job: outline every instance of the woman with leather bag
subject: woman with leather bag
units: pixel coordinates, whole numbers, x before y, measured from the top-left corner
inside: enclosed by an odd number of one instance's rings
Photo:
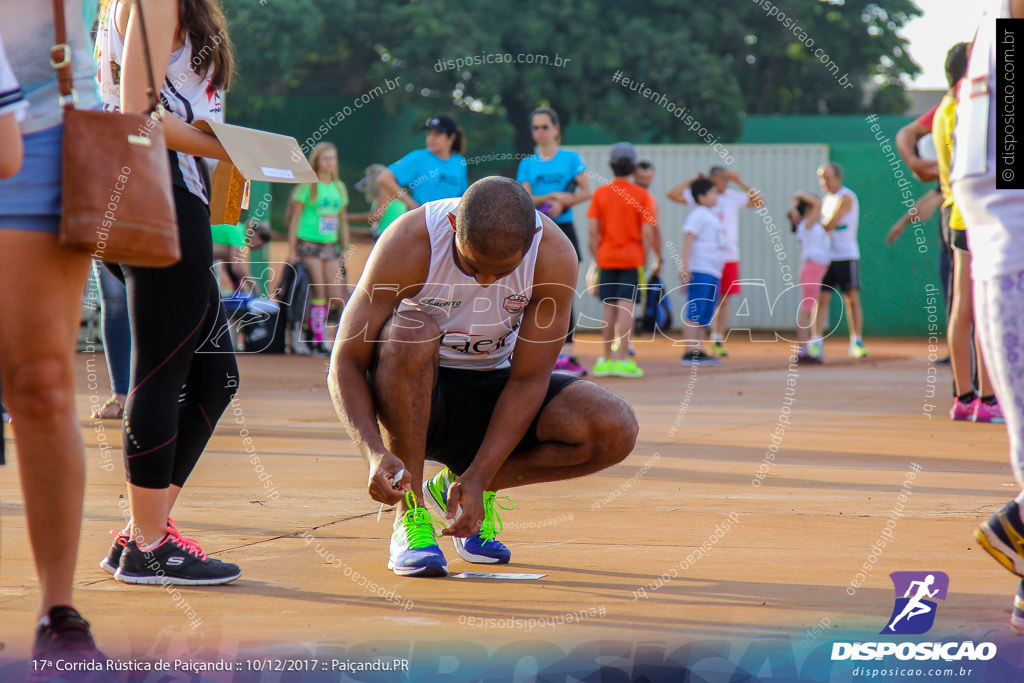
[[[81,526],[85,476],[84,447],[74,404],[73,356],[79,325],[82,296],[90,262],[89,255],[60,248],[57,237],[62,207],[61,157],[63,129],[56,74],[49,61],[55,33],[51,3],[0,0],[0,27],[12,73],[26,95],[16,144],[24,148],[23,159],[0,175],[13,175],[0,181],[0,329],[0,367],[5,405],[12,417],[29,537],[40,583],[41,605],[32,655],[51,661],[61,659],[68,661],[101,659],[91,636],[89,625],[73,607],[74,572]],[[75,66],[69,76],[77,92],[79,109],[95,109],[98,103],[87,30],[82,19],[82,0],[66,0],[68,23],[64,52],[72,57]],[[0,158],[9,156],[12,148],[10,116],[0,116],[5,121],[0,132]],[[11,87],[0,84],[0,111],[15,96]]]
[[[162,269],[121,265],[127,288],[133,352],[130,393],[126,402],[123,435],[131,521],[120,532],[114,531],[112,548],[99,565],[121,582],[138,584],[215,585],[233,581],[242,574],[237,566],[206,556],[197,541],[181,536],[170,517],[171,508],[206,446],[218,420],[238,387],[238,371],[214,272],[209,203],[211,178],[205,159],[228,159],[219,140],[191,125],[199,119],[223,121],[222,92],[228,88],[233,70],[233,56],[224,18],[217,0],[181,0],[174,2],[151,0],[107,0],[101,9],[96,48],[101,96],[107,111],[146,112],[150,106],[144,37],[148,42],[154,82],[161,84],[160,99],[166,111],[161,124],[168,149],[181,253],[179,262]]]

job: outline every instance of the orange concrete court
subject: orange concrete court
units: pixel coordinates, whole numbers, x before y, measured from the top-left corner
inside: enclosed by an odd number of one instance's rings
[[[502,515],[513,561],[504,571],[548,574],[536,582],[396,578],[386,568],[391,515],[375,521],[377,506],[365,496],[366,467],[339,425],[327,395],[325,360],[287,356],[240,356],[241,388],[174,511],[181,532],[199,539],[207,552],[240,565],[245,575],[231,586],[181,589],[176,597],[161,588],[119,585],[96,565],[109,546],[108,530],[122,525],[123,481],[118,422],[95,424],[86,419],[94,394],[87,391],[89,368],[96,368],[105,387],[102,357],[78,356],[78,401],[87,447],[88,486],[77,579],[77,602],[108,654],[139,657],[182,652],[232,653],[266,643],[274,650],[381,640],[456,640],[495,645],[532,639],[563,643],[612,638],[673,643],[700,637],[745,638],[769,633],[800,638],[822,621],[834,628],[879,630],[892,608],[891,570],[939,570],[950,574],[950,591],[933,632],[1005,632],[1016,580],[973,544],[972,527],[1014,493],[1003,426],[951,422],[947,417],[948,369],[939,367],[933,418],[921,414],[928,385],[927,345],[919,341],[871,341],[868,361],[847,360],[844,339],[827,343],[830,364],[787,373],[789,345],[733,341],[727,365],[690,372],[667,341],[636,344],[646,378],[600,380],[633,404],[642,426],[636,450],[623,464],[585,479],[509,491],[517,508]],[[28,546],[15,456],[0,474],[2,561],[0,568],[3,657],[28,652],[38,596]],[[850,588],[891,518],[890,539],[857,589]],[[243,443],[248,434],[273,489],[266,491]],[[482,569],[459,560],[447,539],[441,541],[453,573]],[[785,406],[789,411],[773,462],[765,459]],[[590,366],[598,348],[592,335],[577,347]],[[914,462],[920,466],[903,504],[897,500]],[[106,459],[98,445],[103,438],[117,445]]]

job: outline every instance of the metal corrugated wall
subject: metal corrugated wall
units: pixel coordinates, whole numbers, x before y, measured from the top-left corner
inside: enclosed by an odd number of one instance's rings
[[[746,183],[762,192],[766,200],[767,213],[759,217],[752,209],[741,213],[740,228],[741,277],[744,281],[744,293],[734,298],[730,316],[731,328],[791,330],[795,328],[795,316],[799,298],[799,252],[785,215],[794,191],[801,189],[820,196],[822,192],[817,183],[816,168],[829,159],[827,145],[789,145],[733,145],[727,150],[734,160],[728,167],[738,172]],[[678,288],[678,255],[681,251],[681,228],[689,209],[666,199],[667,191],[699,170],[705,171],[713,165],[726,165],[716,151],[705,145],[637,145],[639,158],[650,160],[657,168],[652,190],[659,206],[665,264],[661,275],[670,291]],[[593,188],[609,182],[612,176],[608,163],[609,146],[572,146],[583,158]],[[589,206],[587,201],[575,210],[575,224],[584,258],[580,278],[580,291],[584,291],[583,278],[589,263],[586,211]],[[601,305],[594,297],[584,296],[578,302],[581,327],[592,327],[601,317]],[[676,325],[686,296],[678,289],[671,295]],[[772,247],[771,236],[773,229],[781,234],[783,250],[777,253]]]

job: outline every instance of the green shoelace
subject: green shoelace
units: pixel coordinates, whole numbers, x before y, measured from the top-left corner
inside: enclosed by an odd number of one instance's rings
[[[444,527],[426,508],[416,506],[416,498],[412,490],[406,492],[405,501],[409,509],[402,518],[402,522],[405,528],[410,549],[422,549],[436,544],[436,535],[435,526]]]
[[[483,495],[483,502],[485,515],[484,520],[478,533],[484,542],[494,540],[497,534],[501,532],[503,528],[503,524],[500,515],[495,508],[508,511],[515,509],[515,503],[510,497],[504,496],[498,497],[495,492],[489,491],[485,491]]]

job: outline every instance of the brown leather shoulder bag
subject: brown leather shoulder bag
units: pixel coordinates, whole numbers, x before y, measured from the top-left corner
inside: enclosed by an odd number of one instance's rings
[[[90,253],[95,259],[132,266],[159,267],[175,264],[181,257],[169,162],[162,123],[163,107],[159,104],[141,7],[137,3],[133,11],[138,12],[149,79],[149,110],[145,115],[75,109],[70,48],[66,40],[64,0],[53,0],[56,43],[51,52],[51,64],[57,71],[64,114],[62,189],[63,204],[58,243],[70,249]]]

